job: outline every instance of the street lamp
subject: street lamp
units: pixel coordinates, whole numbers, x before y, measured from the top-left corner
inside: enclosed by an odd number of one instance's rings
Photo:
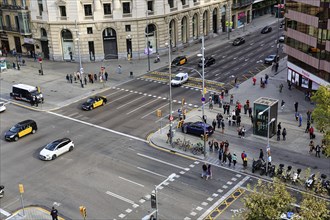
[[[173,138],[173,134],[172,129],[173,125],[172,120],[173,122],[172,107],[172,89],[171,82],[172,78],[171,73],[171,40],[169,35],[169,43],[165,43],[166,46],[168,46],[168,50],[169,56],[168,55],[169,62],[168,60],[169,66],[169,99],[169,118],[170,122],[169,135],[169,142],[171,146],[172,144]]]
[[[280,3],[282,3],[278,0],[277,3],[278,3],[277,6],[278,6],[277,9],[278,22],[277,23],[277,34],[276,49],[276,55],[275,72],[279,71],[278,70],[279,60],[278,56],[279,52],[279,37],[280,21]]]
[[[147,49],[148,65],[148,72],[150,72],[150,52],[149,37],[149,30],[148,17],[148,13],[152,11],[151,10],[147,10],[146,13],[146,23],[147,27],[146,28],[147,44]]]
[[[75,21],[76,36],[77,36],[76,40],[78,45],[78,49],[79,61],[79,67],[80,79],[82,89],[84,87],[83,84],[83,70],[81,57],[80,48],[80,33],[78,31],[77,25],[77,21]]]
[[[158,209],[157,194],[157,189],[161,187],[159,186],[161,186],[166,182],[173,179],[176,175],[176,173],[172,173],[170,176],[158,185],[156,187],[155,185],[155,190],[156,206],[156,214],[155,212],[156,216],[156,219],[158,219],[158,215],[159,213]]]

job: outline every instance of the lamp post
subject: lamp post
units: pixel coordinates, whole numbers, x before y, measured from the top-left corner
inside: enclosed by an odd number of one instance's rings
[[[279,63],[279,57],[278,59],[279,49],[279,37],[280,21],[280,7],[281,3],[280,5],[281,2],[278,0],[277,3],[278,3],[277,6],[278,6],[277,9],[278,22],[277,23],[277,33],[276,48],[276,61],[275,66],[276,64],[275,71],[276,72],[277,72]]]
[[[201,51],[202,49],[202,54],[198,54],[197,56],[201,56],[202,58],[202,75],[196,70],[201,76],[202,78],[202,112],[202,119],[204,123],[203,130],[204,134],[204,158],[206,155],[206,129],[205,122],[206,118],[204,118],[205,116],[204,110],[205,98],[205,69],[204,64],[205,66],[205,61],[204,54],[205,56],[204,50],[205,52],[204,41],[204,33],[202,36],[202,46]]]
[[[83,83],[82,79],[83,81],[83,70],[81,57],[80,48],[80,33],[78,31],[77,22],[75,19],[75,24],[76,34],[77,38],[76,39],[78,48],[79,62],[79,66],[80,80],[82,89],[84,87],[82,81]]]
[[[148,18],[148,14],[150,10],[147,10],[146,13],[146,27],[147,25],[146,29],[147,43],[147,49],[148,65],[148,72],[150,72],[150,52],[149,37],[149,31]]]
[[[169,54],[168,52],[169,73],[169,112],[170,110],[169,115],[170,124],[169,133],[169,142],[171,146],[172,144],[173,138],[173,134],[172,129],[173,125],[172,120],[173,122],[172,105],[172,87],[171,82],[172,78],[171,74],[171,40],[169,35],[169,43],[165,43],[168,44]]]
[[[166,182],[173,179],[176,175],[177,174],[173,173],[171,175],[166,178],[168,179],[166,179],[162,182],[156,186],[155,185],[155,189],[156,205],[156,213],[155,213],[156,215],[156,219],[158,219],[159,210],[158,209],[157,194],[157,189],[161,187],[159,186],[161,186]]]

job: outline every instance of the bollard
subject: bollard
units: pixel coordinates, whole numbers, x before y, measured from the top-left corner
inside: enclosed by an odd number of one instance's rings
[[[133,73],[134,72],[130,71],[130,78],[133,78]]]

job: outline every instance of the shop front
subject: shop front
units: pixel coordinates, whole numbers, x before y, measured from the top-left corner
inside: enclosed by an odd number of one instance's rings
[[[314,91],[318,89],[320,85],[326,86],[330,84],[324,80],[305,70],[301,68],[290,62],[287,63],[288,67],[287,80],[298,87],[299,87],[306,90],[314,90]]]

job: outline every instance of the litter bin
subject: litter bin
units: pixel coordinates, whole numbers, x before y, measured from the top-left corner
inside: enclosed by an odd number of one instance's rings
[[[130,78],[133,78],[133,73],[134,72],[130,71]]]

